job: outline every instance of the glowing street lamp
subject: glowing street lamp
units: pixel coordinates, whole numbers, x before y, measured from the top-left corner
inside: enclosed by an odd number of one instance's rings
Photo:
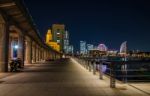
[[[17,49],[20,47],[17,45],[15,45],[14,48]]]

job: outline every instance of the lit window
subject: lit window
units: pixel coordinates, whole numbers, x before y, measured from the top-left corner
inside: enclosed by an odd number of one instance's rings
[[[57,43],[60,43],[60,40],[57,40]]]
[[[57,36],[58,35],[61,33],[57,32]]]

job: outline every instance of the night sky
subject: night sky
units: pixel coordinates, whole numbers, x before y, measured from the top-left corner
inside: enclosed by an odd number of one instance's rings
[[[79,42],[80,40],[84,40],[88,42],[96,45],[100,43],[105,43],[108,48],[111,49],[119,49],[120,45],[123,41],[127,41],[128,46],[129,50],[136,49],[147,51],[150,51],[150,2],[142,0],[117,0],[119,1],[111,0],[24,0],[24,1],[38,28],[43,39],[47,30],[52,24],[57,23],[64,24],[66,25],[66,29],[70,32],[70,43],[73,44],[76,49],[79,49]]]

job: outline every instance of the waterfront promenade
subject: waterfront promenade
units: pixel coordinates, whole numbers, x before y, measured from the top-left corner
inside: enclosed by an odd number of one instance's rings
[[[142,91],[145,87],[148,91],[149,87],[147,83],[146,86],[143,86],[142,90],[140,90],[130,85],[126,84],[117,83],[117,87],[115,88],[110,88],[109,85],[109,78],[104,76],[104,80],[99,80],[99,77],[96,75],[94,75],[83,67],[73,59],[64,59],[59,61],[49,62],[39,63],[26,65],[24,70],[22,71],[24,72],[12,73],[0,73],[0,96],[149,96],[146,92]]]

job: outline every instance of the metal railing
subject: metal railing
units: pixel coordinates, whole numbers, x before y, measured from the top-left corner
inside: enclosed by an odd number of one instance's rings
[[[110,78],[110,86],[111,88],[115,88],[116,79],[123,82],[123,83],[132,82],[150,82],[150,61],[133,61],[129,60],[131,61],[118,60],[114,60],[107,58],[93,58],[77,57],[79,58],[75,58],[81,65],[91,72],[92,70],[93,74],[94,75],[95,75],[97,71],[99,74],[99,78],[102,79],[103,79],[103,74],[105,74],[109,76]]]

